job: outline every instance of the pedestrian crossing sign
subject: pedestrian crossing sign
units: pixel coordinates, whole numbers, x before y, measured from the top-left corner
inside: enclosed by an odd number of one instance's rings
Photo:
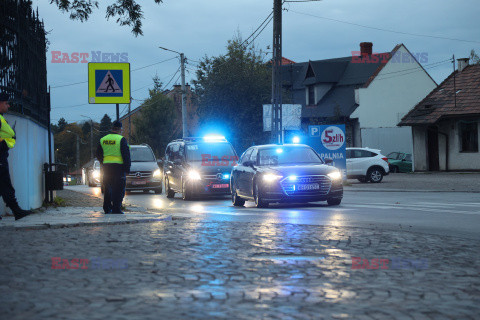
[[[88,95],[90,104],[109,104],[130,103],[130,63],[88,63]]]

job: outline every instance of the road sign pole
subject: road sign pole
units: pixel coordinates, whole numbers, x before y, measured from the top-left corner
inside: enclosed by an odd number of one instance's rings
[[[116,120],[119,121],[119,105],[117,102],[116,107]]]

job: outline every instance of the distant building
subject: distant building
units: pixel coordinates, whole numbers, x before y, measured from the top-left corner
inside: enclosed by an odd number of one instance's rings
[[[360,51],[352,52],[351,56],[346,57],[289,64],[282,66],[282,77],[283,85],[290,93],[290,103],[302,105],[301,121],[303,131],[307,132],[309,125],[342,123],[346,124],[347,146],[380,148],[384,154],[393,151],[412,152],[411,131],[405,128],[397,127],[397,124],[406,113],[437,85],[417,60],[403,44],[398,45],[389,53],[372,53],[373,43],[363,41],[360,45]]]
[[[480,170],[479,136],[480,126],[480,65],[468,65],[469,59],[458,59],[458,69],[448,77],[436,88],[432,91],[409,112],[400,122],[399,126],[411,126],[414,150],[414,171]]]

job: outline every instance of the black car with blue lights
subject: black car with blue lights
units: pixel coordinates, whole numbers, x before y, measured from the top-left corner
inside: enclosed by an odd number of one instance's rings
[[[172,198],[179,192],[184,200],[190,200],[197,197],[215,195],[223,195],[230,194],[230,175],[232,168],[238,163],[238,157],[232,145],[231,145],[223,136],[210,135],[200,138],[185,138],[172,141],[167,145],[164,162],[164,178],[165,190],[167,198]]]
[[[234,206],[243,206],[246,200],[254,201],[257,207],[268,207],[269,203],[286,202],[302,203],[307,202],[327,201],[328,205],[339,205],[343,197],[342,175],[339,170],[326,164],[318,154],[309,146],[300,144],[285,144],[283,145],[264,145],[254,146],[247,149],[241,157],[237,166],[233,168],[231,176],[232,201]]]

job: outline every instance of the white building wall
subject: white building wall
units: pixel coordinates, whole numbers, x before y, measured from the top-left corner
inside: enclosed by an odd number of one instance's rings
[[[351,118],[358,118],[361,128],[392,127],[396,127],[402,117],[436,87],[436,84],[410,55],[413,62],[398,62],[391,59],[379,73],[370,85],[366,88],[357,89],[358,93],[359,107],[352,113]],[[402,45],[398,50],[399,54],[408,54],[408,50]]]
[[[459,129],[459,121],[451,121],[447,124],[450,129],[449,150],[449,170],[480,170],[480,152],[460,152],[461,146],[460,142],[461,140]],[[480,120],[477,119],[478,131],[480,134]],[[467,119],[471,121],[475,119]]]
[[[381,150],[382,154],[386,155],[391,152],[399,152],[412,153],[413,149],[412,142],[412,132],[410,127],[397,127],[393,128],[361,128],[361,136],[362,146]]]
[[[15,125],[17,142],[15,147],[9,151],[9,156],[8,160],[9,164],[12,183],[16,191],[16,195],[19,205],[24,209],[35,209],[41,207],[44,199],[44,191],[45,193],[44,183],[43,164],[48,161],[48,133],[47,129],[28,119],[14,115],[8,114],[4,114],[5,118],[11,126]],[[3,201],[0,197],[0,214],[5,214],[5,206]],[[53,136],[52,138],[52,149],[53,147]]]
[[[428,146],[427,145],[427,133],[425,127],[412,127],[413,143],[413,151],[414,171],[424,171],[428,170],[427,155]]]

